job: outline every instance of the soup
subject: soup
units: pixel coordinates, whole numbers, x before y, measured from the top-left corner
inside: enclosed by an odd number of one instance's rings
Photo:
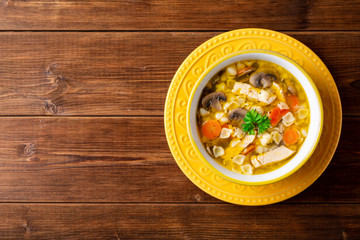
[[[309,104],[304,90],[295,78],[285,69],[273,63],[262,60],[247,60],[235,63],[226,67],[212,77],[202,92],[197,112],[197,124],[201,141],[209,154],[220,164],[231,171],[247,175],[260,174],[272,171],[286,164],[297,152],[306,138],[309,124]]]

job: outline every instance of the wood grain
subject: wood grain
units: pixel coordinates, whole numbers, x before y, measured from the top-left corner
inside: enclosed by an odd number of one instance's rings
[[[70,117],[60,118],[56,117],[14,118],[1,117],[0,122],[0,193],[0,202],[156,202],[220,202],[199,189],[188,180],[175,163],[167,145],[163,128],[163,121],[161,117],[82,118]],[[311,203],[336,202],[359,203],[360,195],[358,188],[360,180],[357,176],[360,170],[359,155],[354,137],[360,135],[359,118],[345,118],[342,139],[338,150],[329,167],[316,183],[303,193],[288,201],[295,203]]]
[[[155,30],[223,30],[250,27],[259,27],[280,30],[358,30],[360,26],[358,11],[360,5],[360,1],[342,1],[340,5],[336,0],[308,1],[298,0],[271,1],[255,0],[250,2],[230,0],[220,4],[213,0],[197,1],[196,4],[183,0],[161,1],[157,0],[143,1],[98,1],[94,0],[74,1],[35,1],[3,0],[0,6],[0,30]]]
[[[360,239],[360,204],[342,204],[330,205],[326,204],[312,205],[305,204],[284,206],[283,204],[261,207],[248,207],[225,204],[183,204],[179,205],[165,204],[68,204],[0,204],[0,219],[7,219],[0,223],[0,239],[115,239],[247,239],[251,238],[258,239],[287,239],[295,237],[297,239]]]
[[[220,32],[182,33],[175,32],[167,33],[77,33],[70,32],[64,33],[51,32],[37,33],[3,33],[0,36],[1,49],[0,54],[0,115],[60,115],[64,116],[83,115],[163,115],[163,110],[166,94],[172,78],[177,69],[186,56],[201,43],[218,34]],[[331,71],[339,89],[343,105],[344,114],[351,115],[360,115],[360,105],[352,103],[360,101],[360,81],[357,67],[360,63],[360,33],[354,32],[343,34],[335,32],[318,32],[314,33],[304,32],[285,32],[298,39],[316,51]]]

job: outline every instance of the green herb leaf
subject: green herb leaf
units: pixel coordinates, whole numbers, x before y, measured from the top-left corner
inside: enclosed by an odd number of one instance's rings
[[[242,124],[242,127],[244,131],[249,133],[249,134],[253,135],[256,133],[255,132],[256,127],[258,131],[260,135],[261,134],[267,130],[270,126],[270,120],[267,116],[267,115],[262,116],[257,112],[253,109],[249,111],[248,111],[244,119],[244,124]]]

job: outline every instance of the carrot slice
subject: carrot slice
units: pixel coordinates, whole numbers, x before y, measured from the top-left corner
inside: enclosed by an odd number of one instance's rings
[[[252,144],[248,146],[248,148],[247,146],[243,152],[244,155],[246,155],[253,151],[254,149],[255,151],[255,144]]]
[[[215,120],[208,120],[202,125],[201,130],[201,131],[203,135],[211,140],[215,139],[216,138],[220,135],[221,131],[221,126],[219,122]]]
[[[287,103],[288,103],[290,107],[293,112],[297,111],[299,108],[299,100],[297,96],[292,94],[291,94],[286,97]]]
[[[288,109],[281,109],[280,112],[281,117],[287,114],[290,110]]]
[[[298,131],[294,129],[290,129],[286,130],[283,136],[283,138],[284,142],[288,145],[295,144],[298,140],[300,136],[299,135]]]
[[[250,66],[248,67],[246,67],[238,71],[237,74],[239,76],[243,74],[252,69],[254,68]]]

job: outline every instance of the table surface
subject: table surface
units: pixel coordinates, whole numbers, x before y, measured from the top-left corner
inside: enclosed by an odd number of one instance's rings
[[[360,146],[358,137],[360,133],[360,1],[325,0],[321,1],[213,1],[209,0],[197,1],[174,0],[124,1],[87,0],[81,1],[25,1],[5,0],[0,3],[0,238],[9,239],[208,239],[360,239]],[[250,207],[228,204],[208,195],[191,183],[177,166],[168,148],[163,127],[163,112],[166,94],[173,75],[186,56],[200,44],[210,38],[225,31],[249,27],[269,28],[290,35],[310,47],[327,65],[335,80],[340,93],[343,109],[343,127],[339,146],[328,168],[317,181],[302,193],[281,203],[260,207]]]

